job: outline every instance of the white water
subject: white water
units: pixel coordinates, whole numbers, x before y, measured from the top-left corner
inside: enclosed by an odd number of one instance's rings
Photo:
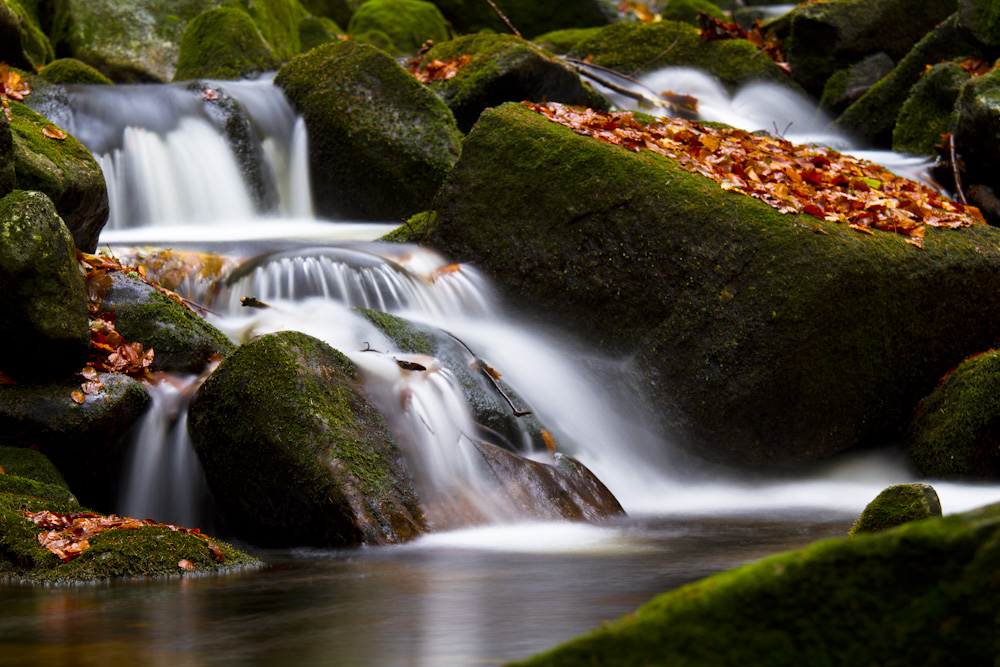
[[[387,414],[424,480],[437,489],[450,487],[475,498],[480,487],[469,442],[474,426],[453,374],[434,360],[397,352],[377,329],[348,309],[355,306],[377,308],[443,329],[457,337],[501,374],[554,437],[559,449],[575,456],[597,474],[633,515],[723,515],[788,509],[855,514],[887,485],[916,479],[899,453],[862,453],[791,476],[739,474],[694,464],[645,429],[649,406],[625,389],[613,363],[557,333],[528,329],[515,314],[501,311],[484,280],[471,267],[442,271],[449,261],[420,249],[368,243],[391,226],[313,221],[306,184],[305,129],[266,81],[215,84],[239,102],[254,122],[279,200],[278,215],[255,209],[232,152],[205,111],[199,92],[171,86],[136,90],[95,88],[76,90],[70,95],[75,115],[62,123],[99,153],[108,175],[116,227],[102,233],[102,243],[184,243],[210,247],[239,238],[253,243],[253,253],[267,247],[287,248],[289,238],[310,239],[324,250],[279,251],[233,287],[215,323],[239,342],[260,333],[295,328],[322,339],[349,355],[363,369],[375,400]],[[643,79],[650,88],[697,96],[702,117],[751,130],[766,129],[794,141],[823,143],[844,150],[856,150],[846,137],[832,133],[810,102],[774,86],[756,85],[731,96],[702,74],[672,68]],[[165,461],[189,445],[181,439],[171,444],[150,434],[165,429],[160,404],[169,400],[159,395],[145,434],[138,436],[129,513],[163,512],[162,520],[182,522],[199,503],[177,501],[191,472]],[[945,512],[957,512],[1000,499],[998,486],[936,483]],[[458,533],[446,538],[478,548],[496,548],[518,542],[498,528],[492,534]],[[921,167],[915,161],[883,153],[868,156],[904,173]],[[241,309],[238,304],[242,296],[253,296],[273,306],[266,310]],[[483,514],[509,519],[502,511],[477,499]],[[404,371],[397,361],[422,363],[429,372]],[[601,543],[608,532],[586,533]],[[330,239],[346,237],[360,240],[345,244]],[[524,527],[528,537],[539,529]]]

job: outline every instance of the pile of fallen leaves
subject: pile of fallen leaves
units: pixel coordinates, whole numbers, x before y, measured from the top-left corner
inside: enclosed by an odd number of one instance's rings
[[[168,528],[172,531],[189,534],[204,541],[215,560],[221,563],[227,560],[220,547],[198,529],[188,529],[169,524],[161,524],[150,519],[140,520],[127,517],[123,518],[112,515],[103,516],[88,512],[69,514],[59,514],[48,511],[30,512],[25,511],[21,514],[44,531],[38,534],[38,542],[65,563],[77,557],[90,546],[89,539],[107,530],[135,530],[152,527]],[[177,565],[183,569],[193,569],[193,565],[183,559]]]
[[[526,106],[554,121],[572,128],[575,132],[636,151],[649,150],[674,159],[683,169],[701,174],[717,182],[723,189],[736,191],[755,197],[783,213],[807,213],[869,233],[874,229],[902,234],[912,245],[921,246],[926,226],[955,228],[985,223],[978,208],[952,201],[927,186],[892,174],[879,165],[820,147],[797,145],[782,139],[735,129],[717,129],[679,118],[667,118],[645,125],[635,120],[631,112],[606,113],[583,108],[573,108],[553,103],[539,104],[524,102]]]
[[[465,54],[441,60],[436,58],[425,63],[422,57],[415,58],[407,65],[407,71],[425,85],[438,81],[447,80],[455,76],[460,69],[472,61],[473,55]]]
[[[8,100],[23,101],[24,96],[31,93],[29,82],[16,71],[12,69],[5,63],[0,63],[0,103],[9,121],[13,121],[13,115]],[[42,134],[50,139],[63,140],[68,136],[65,132],[51,124],[42,128]]]
[[[699,14],[701,40],[706,42],[720,40],[743,39],[748,41],[771,59],[786,73],[790,73],[790,67],[781,49],[782,44],[772,36],[764,33],[759,20],[755,21],[755,27],[748,32],[737,24],[722,21],[703,12]]]

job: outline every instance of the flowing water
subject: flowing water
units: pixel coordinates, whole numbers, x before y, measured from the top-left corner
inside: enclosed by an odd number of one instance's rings
[[[74,87],[60,122],[92,149],[105,171],[112,202],[112,222],[102,236],[102,245],[146,245],[224,252],[244,263],[211,301],[212,321],[238,342],[268,331],[296,329],[324,339],[359,364],[373,399],[381,406],[426,489],[455,494],[475,506],[484,525],[431,534],[404,546],[339,550],[300,549],[257,552],[271,566],[262,571],[223,576],[65,588],[0,587],[0,665],[89,664],[210,665],[230,663],[356,665],[383,664],[496,664],[539,651],[630,611],[657,593],[768,554],[844,533],[866,504],[886,485],[916,480],[902,454],[890,447],[846,456],[805,470],[784,474],[736,473],[693,463],[644,428],[648,406],[629,391],[616,361],[605,359],[558,331],[530,326],[493,294],[489,284],[472,269],[420,248],[374,243],[391,226],[314,220],[309,196],[304,128],[267,79],[253,82],[213,82],[194,90],[182,86]],[[438,328],[465,362],[480,358],[496,370],[553,436],[560,449],[577,457],[608,485],[630,516],[600,525],[526,522],[485,494],[472,461],[471,440],[485,435],[473,419],[454,372],[438,360],[398,351],[355,307],[386,311]],[[136,431],[118,512],[207,528],[219,519],[186,434],[185,404],[198,379],[180,376],[153,389],[153,407]],[[643,80],[651,88],[695,95],[705,118],[854,150],[848,139],[830,133],[810,103],[768,86],[753,86],[731,97],[701,74],[670,69]],[[957,512],[1000,499],[1000,486],[935,483],[946,512]],[[502,443],[538,458],[545,456],[526,429]],[[903,156],[873,155],[898,170],[919,170],[920,164]],[[206,302],[206,286],[188,282],[186,297]],[[240,299],[250,295],[271,308],[241,308]],[[232,150],[234,124],[242,129],[242,149]],[[416,363],[428,370],[414,374],[402,366]]]

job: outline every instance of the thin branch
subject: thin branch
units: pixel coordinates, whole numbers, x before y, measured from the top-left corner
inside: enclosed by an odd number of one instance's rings
[[[592,72],[572,63],[568,63],[580,74],[587,77],[608,88],[618,93],[647,104],[656,107],[668,109],[675,114],[679,111],[677,105],[658,98],[651,98],[647,96],[616,84]]]
[[[511,31],[518,37],[522,39],[524,38],[517,29],[510,21],[501,11],[493,1],[494,0],[486,0],[497,14],[506,24]]]
[[[638,75],[642,71],[654,64],[672,50],[679,42],[679,34],[666,49],[634,70],[629,76],[634,77]]]
[[[443,331],[448,335],[464,347],[474,359],[481,373],[490,383],[494,388],[505,400],[515,416],[519,417],[532,414],[530,410],[524,411],[518,410],[510,399],[496,381],[484,367],[484,365],[475,353],[466,343],[456,336],[448,331]]]
[[[645,89],[650,92],[653,96],[660,97],[659,93],[655,91],[631,76],[623,74],[611,68],[606,67],[587,62],[583,60],[566,56],[563,56],[562,59],[568,62],[588,68],[594,68],[626,80]]]
[[[954,134],[949,134],[949,141],[950,161],[955,185],[959,198],[963,205],[968,205],[965,195],[963,191],[956,156]]]

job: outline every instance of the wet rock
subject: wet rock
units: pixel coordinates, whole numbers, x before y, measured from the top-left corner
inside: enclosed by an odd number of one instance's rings
[[[896,61],[905,56],[918,41],[956,10],[957,0],[828,0],[821,3],[805,3],[766,25],[783,43],[783,51],[791,68],[791,77],[811,94],[818,96],[830,76],[838,70],[844,69],[870,55],[884,52]]]
[[[850,535],[881,532],[901,525],[905,523],[942,515],[940,501],[936,492],[931,485],[922,483],[892,485],[881,492],[872,502],[868,504],[858,520],[851,528]]]
[[[100,84],[107,85],[114,84],[111,80],[92,67],[74,58],[62,58],[49,63],[39,75],[41,79],[53,84]]]
[[[450,38],[445,19],[438,8],[433,3],[422,0],[368,0],[354,12],[348,25],[348,33],[360,34],[376,30],[387,35],[391,39],[392,49],[386,49],[389,54],[395,56],[416,53],[426,40],[442,43]]]
[[[1000,549],[1000,504],[967,513],[908,524],[883,533],[824,541],[713,576],[659,596],[631,614],[533,658],[512,664],[533,666],[682,664],[699,665],[744,664],[800,665],[807,664],[989,664],[998,653],[994,630],[1000,607],[1000,582],[994,568]]]
[[[47,119],[20,103],[11,101],[12,123],[15,163],[15,186],[21,190],[39,191],[47,195],[71,233],[76,247],[86,252],[92,252],[96,249],[99,233],[107,221],[109,213],[107,189],[102,171],[90,152],[71,134],[60,140],[45,136],[42,132],[53,125]]]
[[[280,62],[249,15],[242,11],[228,7],[205,11],[189,23],[182,36],[174,80],[186,80],[199,78],[234,79],[246,78],[279,68]]]
[[[1000,478],[1000,352],[990,351],[973,357],[958,365],[924,401],[906,433],[905,441],[912,461],[923,476],[943,478]]]
[[[959,0],[958,7],[957,21],[960,26],[971,33],[977,41],[988,47],[1000,47],[1000,9],[994,0]]]
[[[321,216],[362,220],[398,220],[424,209],[460,154],[461,135],[447,106],[386,54],[372,47],[341,40],[319,47],[282,67],[274,81],[303,116],[309,133],[309,162],[316,209]]]
[[[845,69],[836,71],[827,81],[824,87],[819,106],[823,110],[836,115],[840,114],[851,104],[862,96],[873,85],[891,72],[895,65],[894,61],[886,54],[881,52],[865,58]]]
[[[616,13],[599,0],[565,0],[561,2],[538,2],[534,0],[505,0],[498,4],[506,17],[527,39],[554,30],[605,25],[616,18]],[[435,0],[436,4],[458,33],[474,33],[486,28],[499,33],[507,33],[511,30],[487,3],[476,0]]]
[[[963,160],[967,175],[962,182],[967,186],[981,183],[996,184],[996,172],[1000,167],[1000,139],[995,131],[1000,119],[1000,71],[994,70],[988,74],[968,80],[961,89],[951,118],[950,129],[953,134],[956,150]]]
[[[745,40],[728,40],[702,41],[698,28],[688,24],[669,21],[651,23],[618,23],[602,28],[590,38],[577,43],[568,55],[578,59],[592,58],[593,64],[613,69],[625,74],[636,76],[670,66],[692,67],[709,73],[717,78],[731,90],[749,82],[768,81],[800,89],[770,58],[756,56],[758,49]]]
[[[930,69],[912,89],[897,118],[892,137],[892,148],[896,151],[917,155],[936,156],[936,147],[942,143],[942,136],[951,131],[951,118],[961,91],[970,78],[969,74],[956,63],[941,63]]]
[[[984,226],[953,230],[928,229],[923,251],[893,233],[858,234],[847,227],[808,216],[785,215],[755,199],[722,190],[717,183],[678,168],[669,158],[632,152],[575,134],[520,105],[508,104],[485,112],[463,143],[463,154],[414,236],[449,256],[482,260],[478,266],[521,308],[571,331],[613,354],[631,357],[643,389],[661,415],[660,433],[702,458],[736,465],[763,466],[822,458],[901,426],[945,371],[970,354],[989,347],[1000,333],[1000,248],[997,230]]]
[[[99,306],[99,312],[114,313],[116,330],[130,342],[142,342],[144,349],[154,349],[153,370],[197,373],[204,369],[213,355],[228,356],[236,346],[221,332],[185,305],[170,298],[138,278],[127,273],[110,272],[112,282]]]
[[[370,404],[358,382],[355,367],[346,357],[314,338],[293,331],[261,336],[243,345],[219,366],[197,393],[189,410],[189,430],[213,494],[243,538],[254,542],[281,545],[307,544],[337,546],[405,542],[424,530],[424,519],[404,461],[380,413]]]
[[[5,341],[0,354],[0,370],[17,381],[46,380],[70,374],[82,367],[89,356],[90,340],[87,300],[72,238],[47,197],[39,192],[15,191],[0,200],[0,294],[4,294],[4,305],[0,312],[0,333]]]
[[[51,460],[78,496],[89,505],[110,511],[117,500],[117,485],[123,465],[124,442],[132,426],[144,413],[150,402],[148,394],[140,383],[124,375],[102,373],[97,377],[104,386],[98,394],[85,396],[83,404],[77,404],[70,394],[81,387],[82,378],[78,377],[43,385],[20,384],[4,387],[0,394],[0,430],[4,435],[4,444],[19,447],[34,447]]]
[[[462,131],[467,133],[485,108],[496,106],[504,102],[528,100],[538,102],[549,101],[604,110],[610,108],[610,102],[565,63],[529,43],[514,36],[483,34],[459,38],[437,45],[424,55],[422,63],[471,55],[473,59],[461,67],[452,78],[430,83],[429,87],[447,103]]]

